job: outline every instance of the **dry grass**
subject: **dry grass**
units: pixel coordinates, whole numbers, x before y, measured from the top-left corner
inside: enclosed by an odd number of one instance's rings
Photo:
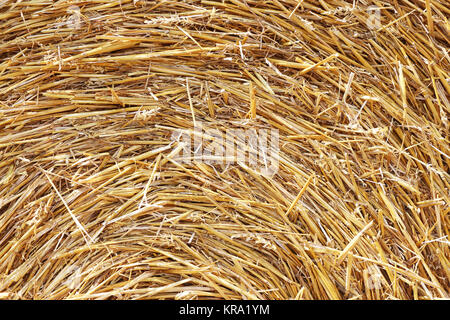
[[[344,1],[340,0],[122,1],[0,1],[0,298],[45,299],[420,299],[449,298],[449,210],[449,12],[448,0]],[[280,135],[280,160],[278,173],[269,179],[242,165],[210,165],[200,162],[186,163],[176,160],[182,146],[171,138],[176,129],[192,129],[195,120],[221,131],[231,128],[278,128]],[[374,5],[382,8],[380,25],[376,25],[366,9]]]

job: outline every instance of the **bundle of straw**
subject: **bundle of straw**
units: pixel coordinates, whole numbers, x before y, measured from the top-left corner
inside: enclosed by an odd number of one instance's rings
[[[449,111],[449,5],[445,0],[358,1],[330,0],[286,0],[86,1],[0,0],[0,298],[13,299],[425,299],[448,298],[450,284],[449,251]],[[244,162],[207,161],[208,157],[186,159],[187,144],[180,136],[195,139],[195,127],[201,123],[219,133],[250,130],[278,130],[277,169],[267,176]],[[197,147],[202,149],[220,141],[211,135]]]

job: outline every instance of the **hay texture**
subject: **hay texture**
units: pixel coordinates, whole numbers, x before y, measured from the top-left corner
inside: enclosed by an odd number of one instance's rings
[[[311,0],[91,1],[0,0],[0,298],[11,299],[440,299],[449,297],[449,164],[449,2],[445,0],[403,0],[373,1]],[[279,133],[278,171],[266,176],[244,163],[189,162],[181,158],[186,146],[176,133],[191,133],[198,122],[221,133],[231,129],[276,129]],[[214,136],[204,143],[214,144]]]

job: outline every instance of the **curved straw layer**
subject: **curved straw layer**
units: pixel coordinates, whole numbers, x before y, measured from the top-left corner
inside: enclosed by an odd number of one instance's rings
[[[374,1],[311,0],[151,1],[6,1],[0,3],[0,298],[49,299],[427,299],[448,297],[449,287],[449,62],[449,7],[445,0]],[[195,121],[223,133],[228,129],[279,129],[279,170],[273,177],[264,176],[243,163],[211,164],[199,161],[183,162],[180,158],[184,146],[177,135],[179,129],[193,130]]]

